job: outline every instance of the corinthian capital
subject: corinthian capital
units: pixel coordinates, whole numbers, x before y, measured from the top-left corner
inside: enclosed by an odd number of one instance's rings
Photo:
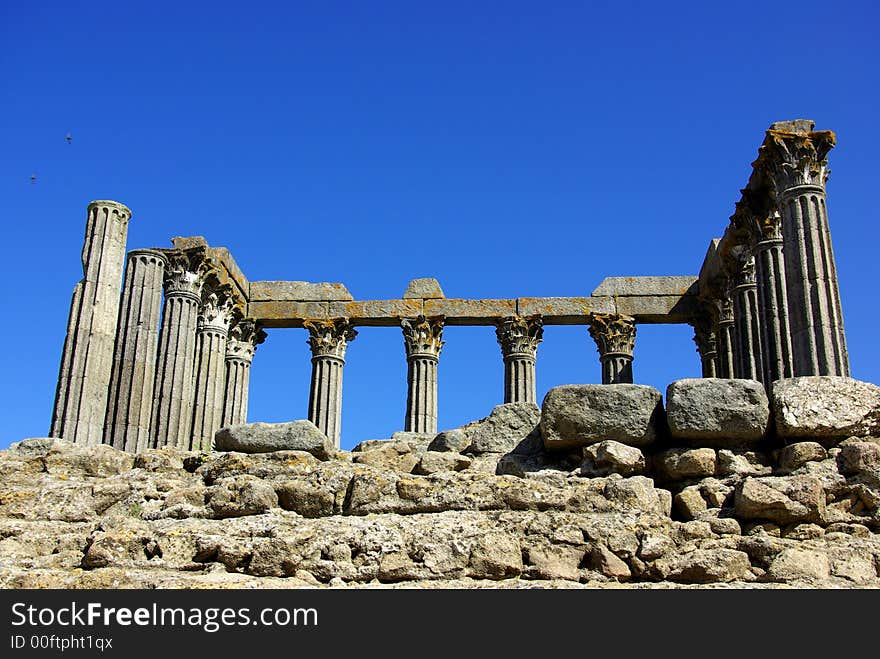
[[[400,323],[403,331],[404,340],[407,357],[418,355],[424,355],[439,357],[443,345],[442,334],[445,317],[441,316],[433,318],[426,318],[423,314],[413,319],[401,319]]]
[[[204,249],[194,249],[192,250],[175,250],[167,252],[168,266],[165,271],[164,288],[166,296],[173,295],[186,295],[196,298],[200,298],[203,284],[205,270],[207,266]]]
[[[517,317],[508,317],[498,321],[496,328],[496,336],[504,357],[516,354],[523,354],[535,359],[538,344],[542,341],[543,329],[542,319],[538,316],[527,318]]]
[[[768,132],[760,151],[756,167],[772,181],[777,197],[781,197],[789,188],[804,185],[823,186],[828,177],[827,154],[834,147],[836,140],[833,131],[796,131],[796,128],[786,125],[781,128],[773,127]]]
[[[256,350],[256,346],[264,342],[267,336],[254,320],[250,319],[245,319],[238,322],[230,329],[227,343],[226,354],[227,359],[239,359],[250,363]]]
[[[202,298],[202,305],[198,319],[198,328],[203,331],[213,331],[227,334],[230,326],[235,318],[237,310],[229,286],[220,286],[218,287],[204,287]]]
[[[699,318],[695,318],[691,323],[694,329],[694,340],[697,352],[704,358],[712,358],[717,354],[716,337],[712,321],[708,316],[700,316]]]
[[[605,314],[592,314],[589,329],[589,333],[596,343],[600,358],[613,355],[621,355],[632,356],[633,352],[636,333],[636,327],[634,318],[625,315]]]
[[[305,321],[303,325],[309,332],[310,336],[308,343],[314,357],[329,356],[344,359],[347,346],[347,342],[354,340],[357,335],[357,331],[353,329],[348,319],[344,318],[340,318],[327,321],[319,320]]]

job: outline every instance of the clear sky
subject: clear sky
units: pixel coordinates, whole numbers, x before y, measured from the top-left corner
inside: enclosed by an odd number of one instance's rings
[[[3,234],[1,346],[0,445],[47,433],[72,289],[82,274],[79,261],[87,203],[112,198],[132,208],[127,248],[167,246],[174,235],[203,235],[212,245],[228,247],[249,278],[343,282],[357,299],[399,298],[411,278],[436,276],[448,297],[587,296],[606,275],[696,275],[711,237],[721,236],[767,128],[772,121],[808,117],[839,136],[829,159],[828,205],[854,377],[880,383],[878,341],[877,119],[880,10],[874,2],[442,2],[93,2],[4,2],[0,8],[0,204]],[[406,361],[399,330],[365,327],[347,352],[342,448],[403,428]],[[447,429],[484,416],[502,400],[502,361],[492,328],[447,328],[439,370],[439,426]],[[310,366],[305,330],[272,330],[253,364],[249,420],[282,421],[306,417]],[[671,380],[700,375],[689,326],[638,326],[634,380],[664,389]],[[547,327],[538,357],[538,401],[555,384],[599,382],[597,350],[584,327]]]

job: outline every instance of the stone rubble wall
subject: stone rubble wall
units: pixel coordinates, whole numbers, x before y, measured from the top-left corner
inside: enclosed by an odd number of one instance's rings
[[[0,453],[0,588],[335,587],[812,587],[835,588],[880,587],[880,387],[843,377],[808,377],[774,384],[769,399],[757,382],[718,379],[684,380],[671,384],[665,395],[639,385],[568,385],[550,391],[541,408],[528,402],[498,405],[486,419],[439,433],[397,433],[389,440],[365,440],[351,452],[339,450],[309,422],[234,425],[217,433],[215,453],[153,448],[134,455],[105,445],[83,446],[57,439],[27,439]]]

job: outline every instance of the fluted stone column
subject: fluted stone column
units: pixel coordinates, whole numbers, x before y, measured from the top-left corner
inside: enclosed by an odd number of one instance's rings
[[[266,339],[266,333],[256,325],[255,321],[249,319],[240,321],[231,328],[226,346],[226,369],[224,402],[222,426],[246,423],[248,403],[250,370],[256,347]]]
[[[357,334],[347,319],[340,318],[327,321],[306,321],[303,326],[309,331],[310,337],[308,342],[312,353],[312,374],[309,401],[309,418],[331,441],[335,447],[340,448],[343,372],[347,343],[354,340]]]
[[[786,282],[786,271],[783,256],[783,243],[781,235],[781,218],[775,211],[761,226],[761,239],[755,247],[756,275],[758,292],[759,324],[761,328],[762,366],[765,384],[784,378],[793,377],[793,366]]]
[[[198,320],[198,327],[196,337],[195,387],[193,411],[193,421],[190,450],[209,452],[213,447],[214,433],[222,427],[223,406],[226,383],[226,347],[229,327],[234,318],[234,302],[228,291],[221,288],[213,288],[204,290],[202,305]]]
[[[93,445],[102,443],[120,300],[120,289],[126,249],[127,230],[131,212],[127,207],[114,201],[92,201],[88,207],[82,256],[83,278],[74,289],[57,385],[50,435],[85,445]]]
[[[694,341],[697,347],[696,348],[701,360],[701,370],[703,378],[712,378],[717,377],[716,359],[717,357],[717,344],[714,326],[711,320],[708,316],[702,316],[693,320],[691,324],[694,326]]]
[[[444,323],[444,317],[430,318],[421,315],[414,319],[401,319],[408,366],[408,393],[405,423],[405,430],[422,433],[435,433],[437,429],[437,367],[440,353],[443,345],[442,334]]]
[[[519,317],[509,317],[498,321],[496,332],[497,339],[501,348],[504,364],[504,403],[523,402],[536,403],[536,380],[535,367],[538,344],[542,341],[543,323],[540,317],[525,318]]]
[[[758,306],[758,299],[754,258],[750,257],[742,266],[734,278],[733,300],[734,308],[735,366],[735,378],[763,381],[763,371],[761,361],[761,345]]]
[[[199,255],[177,254],[170,256],[164,284],[165,300],[159,343],[154,403],[150,446],[159,448],[167,446],[187,449],[190,445],[194,396],[194,375],[196,348],[196,336],[202,289],[201,262]]]
[[[716,331],[717,343],[717,351],[716,360],[718,377],[725,378],[734,378],[734,319],[733,304],[730,298],[724,298],[716,301],[717,317]]]
[[[596,343],[602,366],[602,384],[608,384],[633,383],[632,362],[636,328],[634,319],[628,316],[605,314],[592,314],[589,332]]]
[[[137,454],[149,447],[150,430],[164,273],[167,261],[165,255],[156,250],[134,250],[129,253],[123,288],[118,330],[105,426],[104,442],[118,449]]]
[[[794,376],[823,375],[850,375],[836,268],[827,216],[825,183],[828,175],[826,155],[835,144],[835,135],[829,131],[812,131],[812,122],[801,121],[775,124],[768,133],[761,163],[773,184],[777,205],[782,215],[782,236],[791,337]]]

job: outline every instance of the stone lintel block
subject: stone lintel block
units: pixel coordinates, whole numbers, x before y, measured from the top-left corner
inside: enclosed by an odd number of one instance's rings
[[[525,297],[516,299],[517,315],[524,317],[536,315],[542,315],[544,324],[587,324],[591,313],[614,314],[616,310],[613,299],[609,297]]]
[[[248,300],[250,293],[250,284],[242,272],[227,248],[223,247],[217,247],[207,249],[208,260],[213,264],[222,284],[228,284],[238,289],[244,300]]]
[[[688,294],[681,296],[633,296],[616,298],[616,313],[633,317],[637,323],[684,323],[698,314],[698,296]]]
[[[433,278],[418,278],[410,281],[406,290],[403,295],[403,299],[444,299],[445,295],[437,280]]]
[[[250,290],[251,300],[256,301],[350,301],[354,299],[343,283],[293,281],[251,281]]]
[[[182,237],[178,236],[171,239],[174,249],[182,250],[186,250],[201,247],[208,247],[208,243],[204,237],[199,236]]]
[[[485,324],[493,319],[516,315],[517,311],[516,299],[487,299],[483,300],[463,299],[426,299],[424,303],[424,315],[429,317],[441,315],[446,316],[446,323],[450,325]]]
[[[402,300],[375,300],[344,302],[329,302],[330,317],[349,317],[354,324],[371,326],[399,326],[399,318],[413,318],[424,313],[424,302],[420,299]]]
[[[592,296],[639,296],[680,296],[688,294],[696,294],[697,276],[636,276],[634,277],[606,277],[592,293]]]
[[[310,319],[325,320],[331,318],[329,302],[266,301],[261,302],[251,302],[248,306],[248,317],[253,318],[267,327],[302,327],[303,321]]]

